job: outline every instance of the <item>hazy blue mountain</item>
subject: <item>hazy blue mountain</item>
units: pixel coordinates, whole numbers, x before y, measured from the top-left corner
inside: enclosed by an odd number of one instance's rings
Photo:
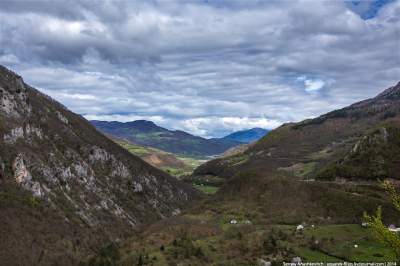
[[[244,143],[250,143],[258,140],[265,136],[269,131],[270,130],[259,128],[253,128],[251,129],[238,131],[230,134],[222,138],[223,139],[236,141]]]

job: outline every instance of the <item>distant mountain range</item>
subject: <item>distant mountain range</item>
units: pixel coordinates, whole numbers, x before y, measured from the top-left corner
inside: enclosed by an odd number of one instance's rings
[[[258,140],[265,136],[265,135],[270,131],[265,129],[259,128],[253,128],[251,129],[238,131],[230,134],[222,138],[222,139],[236,141],[244,143],[250,143]]]
[[[142,120],[138,120],[126,123],[114,121],[111,122],[94,120],[90,122],[98,129],[104,133],[120,139],[124,139],[137,144],[149,146],[179,155],[199,157],[218,155],[233,147],[256,140],[265,135],[266,130],[257,128],[234,133],[222,138],[216,138],[208,139],[192,135],[186,132],[177,130],[174,131],[161,127],[150,121]]]

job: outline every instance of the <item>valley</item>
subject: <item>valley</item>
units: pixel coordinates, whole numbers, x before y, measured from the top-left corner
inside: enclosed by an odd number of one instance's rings
[[[143,146],[124,140],[119,140],[115,140],[115,142],[123,147],[133,154],[141,158],[148,163],[178,178],[182,178],[184,176],[192,175],[192,171],[207,160],[189,157],[185,157],[166,152],[155,148]]]
[[[323,0],[251,1],[203,0],[199,1],[159,0],[71,0],[65,1],[37,0],[3,0],[0,4],[0,266],[400,266],[400,0]]]
[[[162,150],[158,147],[169,149],[168,143],[172,140],[169,137],[163,140],[161,145],[159,141],[163,138],[165,132],[174,136],[173,142],[180,146],[184,146],[188,144],[186,137],[182,138],[175,135],[176,133],[160,127],[149,121],[142,121],[140,120],[127,123],[110,122],[100,121],[92,121],[92,124],[105,133],[112,140],[133,154],[139,157],[151,165],[160,169],[177,178],[193,185],[193,186],[206,194],[214,194],[224,182],[224,179],[220,179],[212,176],[196,176],[192,175],[194,170],[202,164],[211,159],[217,157],[223,157],[242,152],[259,139],[266,135],[268,131],[260,128],[256,128],[235,132],[219,139],[215,138],[207,140],[199,137],[192,136],[186,133],[184,135],[194,139],[199,139],[206,143],[209,141],[213,143],[221,142],[234,144],[234,147],[227,146],[223,149],[217,151],[222,154],[216,154],[212,144],[208,150],[203,150],[207,153],[200,155],[184,151],[174,150],[175,153]],[[155,138],[157,134],[161,139]],[[139,144],[134,141],[145,144]],[[208,156],[204,154],[213,154]]]
[[[233,265],[281,265],[283,261],[327,262],[351,261],[362,262],[385,262],[398,260],[394,251],[379,241],[368,224],[364,224],[363,213],[374,213],[381,205],[384,225],[397,224],[400,218],[400,214],[391,203],[390,199],[378,182],[382,177],[390,177],[394,183],[397,178],[397,164],[392,161],[398,159],[397,133],[400,110],[400,82],[375,97],[311,120],[282,125],[257,142],[200,165],[190,177],[205,182],[218,183],[220,188],[213,196],[204,198],[196,203],[179,216],[163,220],[141,230],[136,236],[116,247],[118,258],[114,262],[121,265],[129,265],[140,262],[145,265]],[[108,260],[108,256],[94,256],[90,260],[96,263]]]
[[[194,170],[203,163],[204,163],[208,160],[190,157],[185,157],[166,152],[155,148],[140,145],[124,140],[119,139],[114,139],[115,142],[120,145],[131,153],[139,157],[148,163],[185,182],[189,183],[199,190],[206,194],[214,194],[218,190],[221,183],[215,182],[211,182],[206,178],[192,178],[191,176]]]
[[[119,248],[117,264],[126,265],[135,265],[139,260],[145,265],[174,265],[178,263],[194,265],[262,265],[270,261],[279,266],[289,257],[298,257],[308,262],[340,262],[346,261],[369,262],[373,261],[377,262],[396,261],[395,255],[381,244],[375,241],[372,230],[363,228],[358,224],[324,225],[312,228],[307,228],[300,232],[296,230],[296,225],[257,225],[249,224],[232,225],[228,224],[218,227],[207,222],[199,224],[199,217],[181,217],[179,221],[173,220],[173,224],[182,223],[173,227],[168,223],[154,225],[143,233],[140,241],[131,241]],[[100,263],[108,257],[92,259],[91,263]],[[185,230],[185,224],[192,224],[191,228]],[[168,226],[169,230],[161,229],[162,226]]]
[[[1,162],[0,211],[5,217],[1,234],[6,236],[1,244],[0,259],[8,264],[15,260],[22,265],[51,265],[63,257],[62,265],[193,265],[278,265],[284,262],[299,260],[307,262],[332,262],[343,261],[374,262],[397,261],[396,253],[377,240],[370,226],[362,226],[364,213],[373,213],[381,206],[384,225],[397,224],[400,220],[400,215],[378,181],[384,178],[396,183],[398,179],[400,96],[400,82],[375,97],[309,120],[285,124],[269,132],[257,141],[224,148],[218,157],[212,158],[196,153],[188,152],[188,147],[174,153],[158,149],[162,139],[163,147],[169,149],[179,141],[187,144],[187,132],[172,133],[186,136],[183,140],[147,121],[139,121],[123,124],[112,122],[94,122],[113,128],[117,126],[137,138],[154,140],[155,132],[164,131],[169,137],[156,133],[158,139],[149,146],[136,143],[121,133],[103,135],[87,121],[25,83],[20,76],[2,66],[0,72],[1,99],[0,112],[2,141]],[[27,235],[31,236],[22,245],[22,250],[15,251],[15,240],[23,239]],[[138,133],[138,126],[152,136]],[[201,143],[211,141],[199,138]]]

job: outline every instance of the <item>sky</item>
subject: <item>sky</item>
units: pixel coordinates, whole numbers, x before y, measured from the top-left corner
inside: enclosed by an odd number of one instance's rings
[[[244,1],[174,1],[170,0],[156,1],[3,1],[0,5],[0,64],[7,66],[22,76],[26,82],[59,101],[73,111],[91,119],[125,122],[140,119],[151,120],[165,128],[182,130],[204,137],[220,137],[237,130],[255,127],[272,129],[283,123],[311,118],[375,95],[400,81],[400,0],[358,1],[320,0]]]

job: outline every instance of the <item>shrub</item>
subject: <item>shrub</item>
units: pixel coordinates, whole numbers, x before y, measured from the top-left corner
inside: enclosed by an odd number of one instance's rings
[[[119,250],[117,245],[113,243],[111,243],[98,251],[95,257],[91,258],[88,262],[88,265],[93,266],[101,265],[102,266],[113,266],[117,265],[117,264],[120,259],[120,255]]]

